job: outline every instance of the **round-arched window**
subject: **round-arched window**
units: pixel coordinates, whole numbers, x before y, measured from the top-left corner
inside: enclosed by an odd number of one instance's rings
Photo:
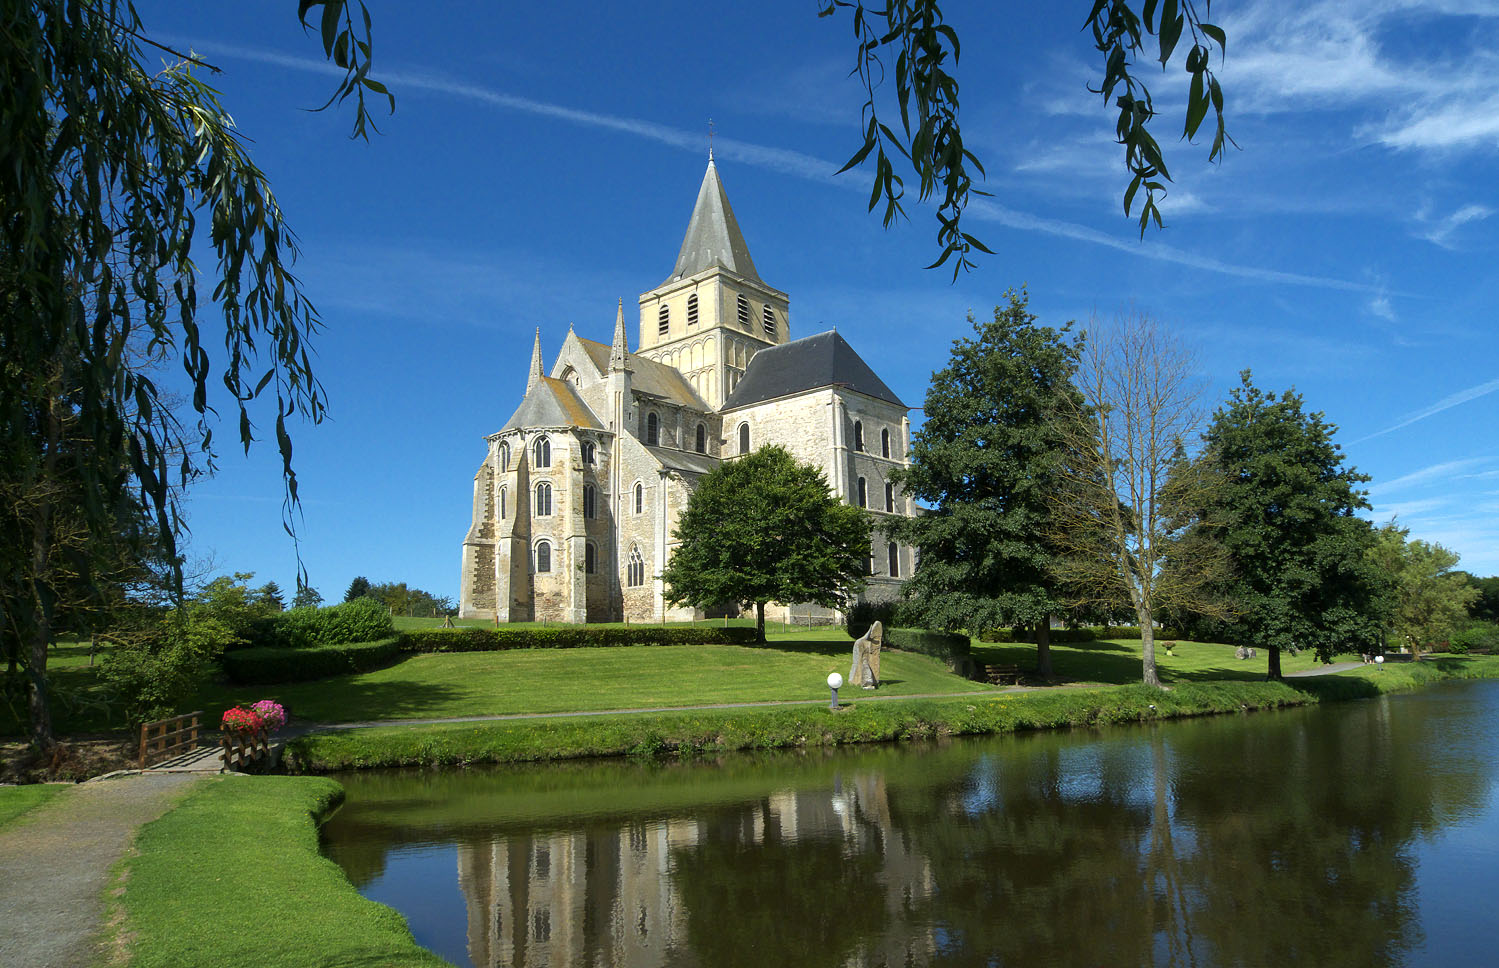
[[[706,454],[706,429],[704,424],[698,424],[696,430],[695,449],[698,454]]]
[[[549,541],[543,540],[537,542],[535,550],[535,572],[540,573],[547,573],[551,571],[551,546]]]
[[[750,429],[747,423],[742,423],[739,428],[739,454],[743,455],[750,453]]]
[[[647,415],[646,436],[646,445],[655,446],[659,445],[659,419],[656,413],[652,412]]]

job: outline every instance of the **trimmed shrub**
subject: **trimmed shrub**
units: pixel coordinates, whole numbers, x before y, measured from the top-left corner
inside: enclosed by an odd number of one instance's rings
[[[852,639],[860,639],[875,621],[880,621],[883,627],[888,629],[895,624],[898,603],[894,601],[860,601],[849,607],[845,622],[845,629]]]
[[[272,684],[313,680],[339,675],[369,671],[389,664],[400,653],[400,639],[395,636],[375,641],[299,647],[263,647],[243,649],[225,653],[222,660],[226,674],[237,684]]]
[[[542,628],[511,628],[429,629],[409,630],[399,635],[400,647],[403,651],[424,653],[437,652],[499,651],[511,649],[721,644],[726,645],[749,645],[755,643],[756,629],[749,627],[666,627],[634,626],[602,627],[580,626],[555,626]]]
[[[285,648],[297,648],[374,641],[395,636],[395,630],[387,607],[374,599],[363,598],[327,607],[309,607],[292,609],[276,616],[273,646]]]
[[[1499,651],[1499,623],[1480,621],[1474,621],[1450,637],[1448,650],[1454,654],[1487,653]]]
[[[951,663],[958,658],[970,655],[971,643],[969,635],[934,630],[896,627],[885,629],[885,644],[896,649],[923,654]]]

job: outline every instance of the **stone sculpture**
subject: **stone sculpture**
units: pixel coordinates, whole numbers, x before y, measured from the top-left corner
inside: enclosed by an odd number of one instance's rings
[[[863,636],[854,643],[851,669],[848,679],[849,685],[858,685],[865,689],[876,689],[879,683],[880,659],[883,633],[882,624],[876,620]]]

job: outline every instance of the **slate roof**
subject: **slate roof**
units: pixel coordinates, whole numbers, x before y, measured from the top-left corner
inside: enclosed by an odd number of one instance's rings
[[[712,159],[711,155],[674,269],[664,285],[716,266],[720,266],[762,285]]]
[[[708,412],[710,408],[697,394],[683,375],[677,370],[664,364],[631,353],[628,357],[628,366],[631,372],[631,387],[635,391],[662,399],[701,412]],[[609,360],[612,348],[608,345],[579,337],[579,342],[602,374],[609,373]]]
[[[700,475],[708,473],[716,469],[720,462],[718,458],[690,451],[683,451],[667,448],[646,446],[646,450],[666,468]]]
[[[500,432],[529,427],[576,427],[588,429],[605,429],[567,381],[543,376],[527,393],[518,408],[502,428]]]
[[[787,343],[762,349],[753,356],[744,376],[721,408],[726,411],[782,397],[834,386],[849,389],[908,409],[854,350],[842,336],[834,330]]]

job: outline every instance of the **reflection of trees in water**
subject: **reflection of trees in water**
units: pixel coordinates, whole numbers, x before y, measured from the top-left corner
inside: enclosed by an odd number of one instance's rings
[[[629,787],[630,807],[607,818],[592,812],[606,793],[571,794],[558,783],[522,795],[526,803],[588,803],[588,816],[554,816],[543,832],[470,836],[480,826],[475,797],[448,822],[466,857],[471,926],[490,939],[470,947],[492,964],[549,963],[708,965],[1088,964],[1221,965],[1388,965],[1402,963],[1422,942],[1415,902],[1416,840],[1485,807],[1494,769],[1491,758],[1444,742],[1452,733],[1492,721],[1492,710],[1458,711],[1436,699],[1403,697],[1315,710],[1080,734],[1042,734],[772,764],[756,796],[744,765],[661,773],[675,820],[633,809],[650,795],[650,783]],[[381,847],[329,850],[364,874],[380,870]],[[394,787],[386,791],[395,816],[410,820],[418,799]],[[373,830],[381,822],[351,814],[345,823]],[[549,940],[538,937],[537,912],[546,909]],[[507,896],[480,898],[487,886]],[[701,799],[686,809],[688,790]]]

